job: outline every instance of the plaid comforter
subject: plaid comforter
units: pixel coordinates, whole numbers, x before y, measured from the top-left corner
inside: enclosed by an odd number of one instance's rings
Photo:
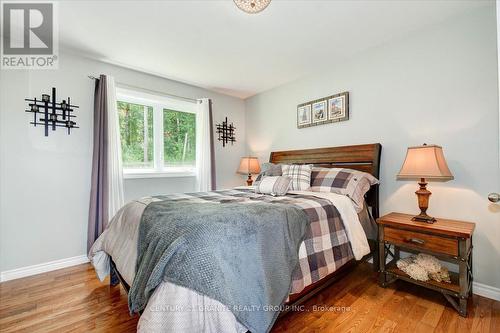
[[[354,257],[341,217],[337,209],[329,200],[308,195],[291,194],[281,197],[274,197],[267,195],[256,194],[249,190],[222,190],[222,191],[175,194],[149,198],[149,200],[187,200],[193,202],[251,202],[257,200],[271,203],[276,202],[291,204],[303,209],[310,219],[310,225],[306,232],[305,238],[299,249],[299,256],[300,268],[294,270],[291,293],[299,293],[307,286],[318,281],[329,274],[335,271]]]

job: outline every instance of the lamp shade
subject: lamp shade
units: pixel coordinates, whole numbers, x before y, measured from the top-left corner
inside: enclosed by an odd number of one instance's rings
[[[405,160],[401,169],[396,179],[418,179],[423,178],[431,180],[435,180],[446,181],[454,179],[452,174],[447,165],[443,152],[442,147],[435,145],[427,145],[425,144],[421,146],[411,147],[408,148]]]
[[[244,174],[255,174],[259,173],[261,169],[260,168],[259,161],[257,157],[242,157],[240,163],[237,173]]]

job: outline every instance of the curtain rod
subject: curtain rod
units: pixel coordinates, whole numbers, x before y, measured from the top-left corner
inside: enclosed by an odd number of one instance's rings
[[[198,99],[195,99],[182,96],[180,96],[172,94],[168,94],[163,92],[147,89],[144,88],[116,82],[117,85],[120,86],[127,88],[138,90],[145,92],[153,93],[158,95],[162,95],[167,97],[171,97],[188,101],[198,103],[202,100]],[[89,74],[88,78],[94,80],[98,80],[100,79]]]

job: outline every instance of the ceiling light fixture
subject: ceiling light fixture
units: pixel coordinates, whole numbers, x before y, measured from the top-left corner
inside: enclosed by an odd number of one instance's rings
[[[262,11],[270,4],[271,0],[233,0],[237,7],[241,9],[243,11],[247,13],[252,14],[258,13]]]

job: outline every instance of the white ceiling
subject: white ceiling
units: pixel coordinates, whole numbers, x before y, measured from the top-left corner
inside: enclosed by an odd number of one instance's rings
[[[239,97],[244,98],[294,80],[368,48],[378,45],[475,8],[486,5],[485,1],[423,1],[384,1],[380,0],[366,1],[313,1],[273,0],[267,9],[260,13],[251,15],[240,11],[231,0],[181,1],[64,1],[59,4],[59,28],[61,45],[89,57],[192,84]]]

